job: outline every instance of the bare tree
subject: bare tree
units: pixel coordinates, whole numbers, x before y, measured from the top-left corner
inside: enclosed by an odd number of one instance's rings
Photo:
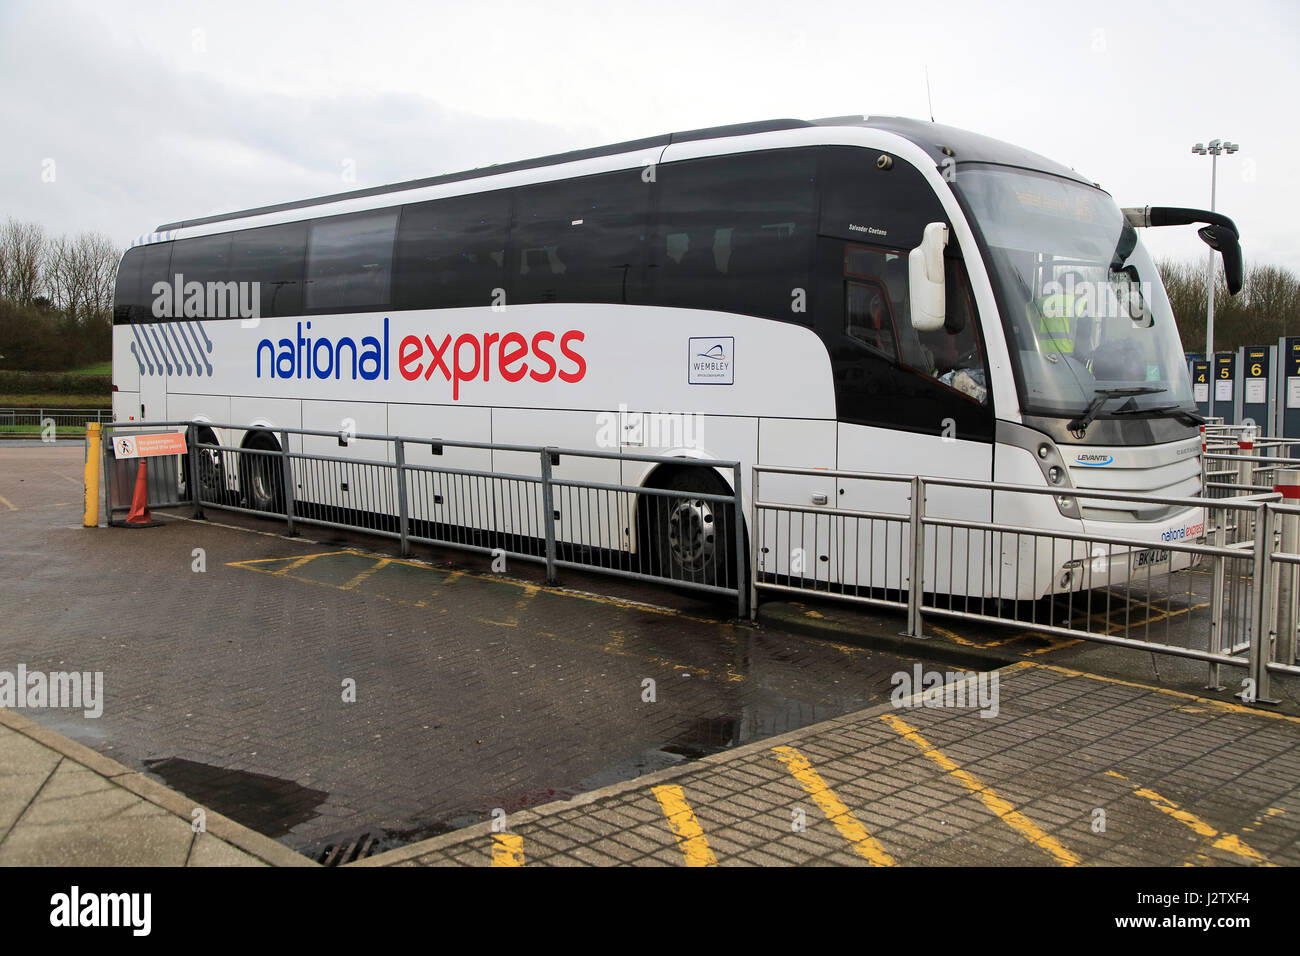
[[[9,218],[0,232],[0,295],[22,305],[30,305],[41,291],[42,272],[48,244],[43,227],[38,224],[22,222]]]

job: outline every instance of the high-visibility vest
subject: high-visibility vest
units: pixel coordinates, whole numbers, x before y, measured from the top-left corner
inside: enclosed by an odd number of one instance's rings
[[[1032,303],[1028,307],[1031,322],[1036,320],[1038,324],[1037,333],[1042,344],[1043,351],[1067,354],[1073,352],[1075,346],[1070,324],[1076,316],[1078,297],[1060,293],[1046,296],[1039,300],[1036,306]]]

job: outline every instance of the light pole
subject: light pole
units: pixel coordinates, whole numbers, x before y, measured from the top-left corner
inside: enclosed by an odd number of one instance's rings
[[[1212,416],[1214,412],[1215,389],[1217,388],[1217,373],[1214,349],[1214,299],[1216,279],[1216,266],[1215,253],[1213,249],[1209,253],[1207,301],[1206,357],[1209,367],[1211,386],[1208,398],[1208,412]],[[1207,144],[1197,143],[1192,147],[1192,153],[1200,155],[1210,155],[1212,159],[1212,183],[1210,212],[1215,212],[1217,185],[1217,158],[1223,151],[1231,155],[1239,149],[1239,144],[1214,139]]]

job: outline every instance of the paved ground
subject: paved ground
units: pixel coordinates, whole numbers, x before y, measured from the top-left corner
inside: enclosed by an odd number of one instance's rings
[[[1148,688],[1153,681],[1195,695],[1205,687],[1206,666],[1023,632],[934,625],[925,646],[900,641],[901,617],[813,603],[765,605],[764,626],[735,625],[721,608],[673,592],[565,572],[566,590],[545,589],[531,564],[496,575],[476,559],[444,554],[406,562],[377,551],[384,543],[311,530],[289,541],[267,524],[217,514],[206,524],[171,518],[159,529],[81,529],[80,448],[0,448],[0,563],[6,584],[0,627],[0,668],[102,671],[106,690],[102,717],[48,709],[26,715],[185,795],[184,807],[201,805],[331,864],[431,837],[435,842],[376,862],[605,861],[685,862],[698,836],[718,861],[859,861],[868,846],[899,862],[1057,861],[1005,822],[1018,814],[1085,862],[1251,862],[1215,844],[1241,842],[1274,862],[1294,862],[1295,722]],[[983,670],[1014,660],[1073,663],[1110,681],[1030,667],[1006,676],[998,719],[960,711],[888,708],[894,674],[969,664]],[[1072,829],[1097,809],[1107,810],[1109,841]],[[637,840],[615,851],[601,843],[618,820]],[[502,816],[509,829],[494,835],[472,825]],[[801,808],[807,829],[784,834]],[[1296,701],[1292,685],[1282,684],[1285,711]],[[828,792],[855,816],[850,826]],[[547,837],[551,823],[575,829]],[[773,753],[780,742],[803,756]]]
[[[134,866],[302,866],[314,864],[282,845],[204,807],[176,792],[10,710],[0,709],[0,866]]]
[[[388,852],[353,865],[790,865],[1291,865],[1300,864],[1300,720],[1025,662],[1000,673],[1002,705],[994,718],[968,708],[882,705],[584,796]]]
[[[98,719],[67,711],[32,711],[34,719],[185,792],[194,799],[314,857],[336,858],[417,839],[484,819],[495,808],[513,812],[853,711],[888,698],[892,675],[923,659],[912,653],[879,650],[731,623],[712,605],[660,591],[613,586],[613,597],[536,587],[538,569],[526,564],[505,577],[459,558],[429,565],[350,551],[348,538],[297,538],[239,529],[224,515],[202,523],[175,519],[150,530],[82,529],[77,450],[33,448],[0,453],[1,555],[6,577],[6,613],[0,620],[0,669],[102,671],[107,701]],[[649,594],[674,606],[650,607],[628,599]]]

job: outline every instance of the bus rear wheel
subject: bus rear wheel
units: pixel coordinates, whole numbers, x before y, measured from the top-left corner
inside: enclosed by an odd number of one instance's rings
[[[284,479],[281,460],[277,455],[253,454],[240,454],[240,484],[244,507],[259,511],[281,514],[285,514],[284,497]],[[249,440],[245,445],[246,449],[274,452],[278,453],[280,449],[274,439],[264,435],[259,435]]]

